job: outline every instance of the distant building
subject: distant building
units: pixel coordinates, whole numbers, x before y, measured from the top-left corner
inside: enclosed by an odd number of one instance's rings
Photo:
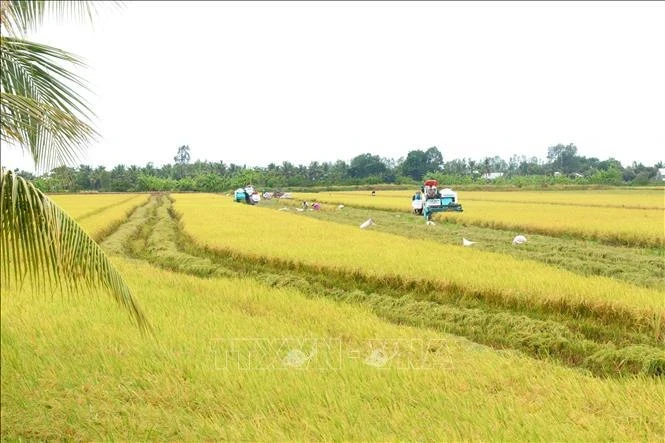
[[[503,176],[505,174],[501,172],[493,172],[491,173],[487,173],[483,174],[482,178],[489,180],[493,180]]]
[[[657,172],[656,178],[659,180],[664,181],[665,181],[665,168],[659,168]]]

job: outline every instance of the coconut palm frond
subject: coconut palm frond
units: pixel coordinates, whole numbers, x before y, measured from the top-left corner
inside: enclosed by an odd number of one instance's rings
[[[92,18],[93,1],[1,0],[0,5],[0,91],[0,139],[3,143],[15,144],[31,154],[37,169],[47,170],[78,160],[78,154],[97,134],[87,119],[94,115],[78,91],[88,89],[83,81],[64,66],[85,66],[82,60],[66,51],[18,38],[39,26],[46,11],[71,19],[75,15]],[[40,292],[49,289],[73,292],[102,289],[110,293],[118,303],[125,307],[142,330],[149,329],[147,320],[134,300],[128,287],[102,250],[77,223],[29,182],[9,171],[3,171],[0,176],[0,277],[4,289],[29,281],[32,287]]]
[[[88,141],[96,136],[96,131],[86,123],[68,113],[48,104],[39,102],[32,98],[4,93],[0,98],[0,132],[3,142],[16,144],[31,155],[39,170],[50,170],[59,165],[75,163]]]
[[[31,1],[27,2],[12,0],[3,0],[0,4],[0,21],[5,31],[11,35],[22,35],[28,32],[29,29],[34,29],[42,20],[44,9],[44,1]]]
[[[79,293],[83,290],[105,290],[121,305],[126,308],[141,330],[150,330],[149,324],[126,284],[103,251],[75,221],[29,182],[7,170],[0,177],[0,258],[3,264],[0,275],[3,287],[8,288],[23,284],[26,279],[38,290],[49,289]]]
[[[67,70],[63,65],[85,67],[85,62],[80,58],[68,52],[50,46],[10,37],[0,37],[0,44],[2,51],[0,55],[1,76],[4,92],[18,94],[23,93],[32,97],[50,101],[62,108],[82,113],[92,112],[84,100],[72,87],[79,89],[89,90],[85,82],[79,77]]]
[[[82,97],[72,87],[88,89],[82,80],[61,66],[63,64],[84,65],[81,60],[65,51],[39,44],[0,36],[0,84],[2,91],[0,98],[0,113],[2,117],[2,139],[7,140],[14,140],[24,149],[29,151],[36,165],[42,170],[49,170],[58,165],[78,160],[78,153],[86,144],[97,136],[96,132],[83,116],[94,115]]]
[[[12,35],[23,35],[38,28],[42,23],[44,17],[47,13],[67,21],[79,19],[91,21],[95,12],[95,3],[91,1],[71,0],[46,1],[42,0],[31,1],[19,0],[2,0],[1,18],[2,23]]]

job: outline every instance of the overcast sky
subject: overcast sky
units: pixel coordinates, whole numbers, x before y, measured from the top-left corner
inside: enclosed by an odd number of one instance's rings
[[[627,166],[635,160],[650,165],[665,159],[665,4],[620,2],[512,2],[508,3],[428,2],[289,2],[285,3],[179,2],[126,2],[123,8],[103,7],[93,24],[47,23],[30,39],[67,50],[85,58],[90,67],[80,72],[95,93],[88,98],[97,115],[96,127],[103,137],[89,147],[80,162],[94,166],[136,165],[172,163],[179,145],[188,144],[193,159],[262,166],[270,163],[348,160],[365,152],[396,159],[415,149],[440,148],[446,161],[464,157],[476,159],[497,155],[507,160],[514,154],[546,158],[548,145],[575,143],[581,156],[604,158],[614,157]],[[15,149],[2,146],[2,165],[33,171],[30,162]]]

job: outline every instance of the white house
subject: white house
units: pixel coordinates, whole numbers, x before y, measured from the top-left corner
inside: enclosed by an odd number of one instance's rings
[[[483,174],[482,178],[489,180],[493,180],[500,177],[504,175],[504,173],[500,172],[494,172],[490,173],[487,173]]]

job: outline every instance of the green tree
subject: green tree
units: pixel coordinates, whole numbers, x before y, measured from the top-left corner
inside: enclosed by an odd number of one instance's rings
[[[123,192],[128,190],[130,184],[127,177],[127,170],[124,164],[119,164],[112,169],[109,174],[110,180],[109,186],[111,191],[116,192]]]
[[[174,158],[175,163],[178,164],[185,164],[189,163],[191,157],[190,154],[190,149],[188,145],[183,145],[178,148],[178,150],[176,155]]]
[[[426,153],[421,150],[413,150],[408,153],[406,159],[400,164],[400,171],[401,175],[408,177],[414,180],[419,181],[423,178],[424,174],[429,171],[428,166],[428,157]]]
[[[84,64],[76,57],[59,49],[25,40],[25,35],[41,24],[44,14],[50,12],[63,16],[77,15],[91,16],[93,3],[86,1],[73,1],[3,0],[0,5],[0,138],[4,148],[8,145],[22,149],[30,155],[37,169],[46,170],[72,162],[96,133],[92,127],[90,118],[93,114],[82,97],[75,90],[86,86],[81,79],[66,68]],[[142,329],[148,327],[148,323],[133,297],[129,288],[102,250],[77,223],[30,182],[9,169],[3,169],[0,178],[0,258],[3,264],[0,277],[3,289],[9,289],[27,277],[35,289],[53,288],[82,293],[89,289],[104,288],[119,303],[128,309],[132,317]]]
[[[106,170],[104,166],[99,166],[91,173],[92,188],[95,190],[108,190],[110,181],[110,174]]]
[[[633,181],[634,184],[637,185],[643,186],[648,184],[650,179],[649,173],[645,171],[641,172],[639,172],[635,177]]]
[[[349,165],[345,161],[341,160],[337,160],[334,164],[331,165],[330,170],[328,175],[329,177],[329,181],[333,183],[341,183],[346,181],[349,175]]]
[[[463,175],[468,172],[468,168],[465,160],[455,159],[445,163],[444,168],[443,168],[446,174]]]
[[[349,176],[356,178],[366,178],[372,176],[381,176],[386,172],[387,168],[386,164],[381,159],[378,155],[373,155],[366,153],[354,157],[351,161],[349,169]]]
[[[87,165],[81,164],[76,172],[76,179],[75,177],[77,188],[80,190],[89,190],[93,189],[93,186],[91,176],[93,172],[92,168]]]
[[[598,171],[592,176],[590,178],[591,183],[605,184],[610,185],[621,185],[623,181],[622,176],[621,170],[614,165],[612,165],[606,170],[602,170]]]
[[[568,174],[579,171],[580,167],[580,157],[577,156],[577,148],[573,143],[566,145],[560,144],[548,148],[548,152],[547,157],[551,164],[552,170]]]
[[[76,182],[76,172],[74,168],[63,165],[55,168],[51,171],[49,179],[53,182],[52,186],[53,190],[60,192],[77,192],[79,188]]]
[[[437,147],[433,146],[425,151],[427,168],[427,172],[439,172],[442,170],[444,163],[442,154]]]

